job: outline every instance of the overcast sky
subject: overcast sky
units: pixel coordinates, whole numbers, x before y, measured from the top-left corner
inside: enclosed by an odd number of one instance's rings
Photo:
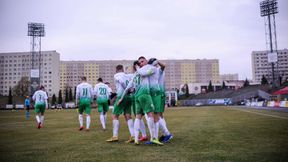
[[[220,65],[220,74],[233,73],[238,73],[241,79],[252,78],[251,59],[251,52],[257,50],[266,50],[265,40],[264,19],[260,14],[259,0],[0,0],[0,52],[30,51],[30,39],[27,35],[27,22],[39,22],[45,24],[46,35],[42,40],[42,50],[57,50],[61,55],[61,60],[100,60],[137,59],[141,54],[148,58],[153,57],[160,59],[219,59]],[[288,48],[288,0],[278,0],[279,12],[276,17],[278,44],[278,49]]]

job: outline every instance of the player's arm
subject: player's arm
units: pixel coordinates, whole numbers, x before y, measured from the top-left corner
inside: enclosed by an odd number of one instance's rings
[[[45,108],[48,109],[48,102],[46,98],[45,102],[45,106],[46,104]]]
[[[45,102],[45,108],[48,109],[48,97],[46,92],[44,96]]]
[[[165,67],[165,64],[162,63],[158,61],[158,65],[159,65],[162,71],[164,71]]]
[[[107,88],[109,96],[110,97],[112,93],[112,89],[109,87]]]
[[[36,99],[36,91],[33,95],[32,99],[33,99],[34,102]]]
[[[149,76],[155,73],[155,67],[153,66],[144,66],[141,68],[140,69],[137,65],[136,68],[136,69],[138,73],[142,76]]]
[[[95,94],[93,95],[95,100],[97,97],[98,91],[98,87],[99,86],[95,85],[94,90],[93,94],[94,93]]]
[[[78,99],[80,96],[80,90],[78,85],[76,89],[76,95],[75,100],[76,108],[78,105]]]
[[[91,98],[91,103],[93,103],[94,95],[93,87],[91,86],[89,87],[89,91]]]

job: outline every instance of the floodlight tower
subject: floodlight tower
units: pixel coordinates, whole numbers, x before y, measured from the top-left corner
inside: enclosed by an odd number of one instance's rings
[[[277,51],[277,44],[276,29],[275,14],[279,13],[278,12],[278,4],[277,0],[265,0],[261,2],[260,1],[260,5],[261,17],[264,17],[265,27],[266,48],[267,50],[268,48],[266,47],[270,46],[270,49],[268,55],[268,63],[271,63],[272,67],[272,85],[275,86],[275,78],[274,67],[278,60]]]
[[[36,91],[40,84],[40,77],[42,61],[41,56],[41,37],[43,37],[45,36],[44,25],[43,23],[28,23],[28,36],[30,36],[30,43],[31,61],[31,72],[30,70],[31,91],[30,93],[32,96],[35,91]]]

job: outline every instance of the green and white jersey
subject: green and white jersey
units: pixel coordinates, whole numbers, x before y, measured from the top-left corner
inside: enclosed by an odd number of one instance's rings
[[[125,98],[124,97],[128,92],[129,91],[134,90],[134,94],[139,90],[140,84],[140,75],[136,72],[133,74],[127,74],[129,79],[129,82],[124,91],[121,97],[121,98]]]
[[[123,72],[119,72],[121,73],[116,73],[114,76],[114,81],[116,88],[117,97],[121,97],[124,92],[124,91],[127,86],[129,82],[129,78],[130,79],[128,75]]]
[[[99,83],[95,85],[94,89],[94,93],[97,98],[97,102],[104,102],[108,100],[109,98],[110,93],[111,95],[110,89],[106,84],[102,83]]]
[[[156,67],[155,69],[155,73],[149,76],[150,89],[151,93],[161,92],[160,91],[159,79],[160,77],[160,67]]]
[[[140,68],[137,68],[137,72],[140,76],[139,84],[139,88],[136,89],[136,91],[135,95],[138,96],[144,94],[150,94],[150,82],[149,77],[156,72],[156,67],[152,65],[147,64],[147,65],[144,66]],[[158,83],[158,80],[157,81]]]
[[[79,84],[76,89],[76,99],[92,99],[93,95],[93,89],[91,85],[89,83],[85,82],[80,84]]]
[[[35,92],[32,98],[35,102],[35,104],[46,104],[48,97],[46,92],[42,90],[39,90]]]
[[[134,74],[130,73],[131,74],[126,74],[127,77],[129,81],[127,85],[128,85],[130,81],[134,78],[135,72]]]
[[[159,74],[159,84],[160,90],[161,92],[165,92],[165,81],[164,83],[165,77],[165,73],[160,67]]]

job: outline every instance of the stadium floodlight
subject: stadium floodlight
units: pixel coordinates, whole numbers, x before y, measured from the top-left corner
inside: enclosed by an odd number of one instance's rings
[[[260,7],[261,15],[262,17],[278,13],[278,8],[277,4],[278,4],[277,0],[267,0],[260,2]]]
[[[28,36],[44,37],[45,36],[44,25],[43,23],[28,23]]]
[[[37,88],[40,84],[41,65],[42,60],[41,57],[41,37],[44,37],[45,35],[44,24],[42,23],[30,23],[32,22],[28,23],[28,36],[32,37],[31,38],[30,45],[31,59],[31,69],[30,73],[31,89],[30,94],[33,95],[33,94],[37,89]],[[34,66],[37,65],[38,65],[38,67]]]
[[[268,55],[268,58],[275,57],[275,52],[276,54],[276,59],[272,59],[275,60],[277,60],[277,44],[276,29],[275,14],[279,13],[278,12],[278,4],[277,0],[265,0],[261,2],[260,3],[260,9],[261,17],[264,17],[265,23],[265,27],[266,45],[266,49],[268,44],[270,47],[270,52],[266,55]],[[275,85],[274,64],[278,62],[273,61],[271,62],[272,68],[272,83],[274,87]],[[271,17],[272,15],[273,23],[273,27],[271,24]],[[274,32],[272,35],[272,27]],[[269,39],[266,38],[269,37]],[[268,34],[267,32],[268,29]]]

